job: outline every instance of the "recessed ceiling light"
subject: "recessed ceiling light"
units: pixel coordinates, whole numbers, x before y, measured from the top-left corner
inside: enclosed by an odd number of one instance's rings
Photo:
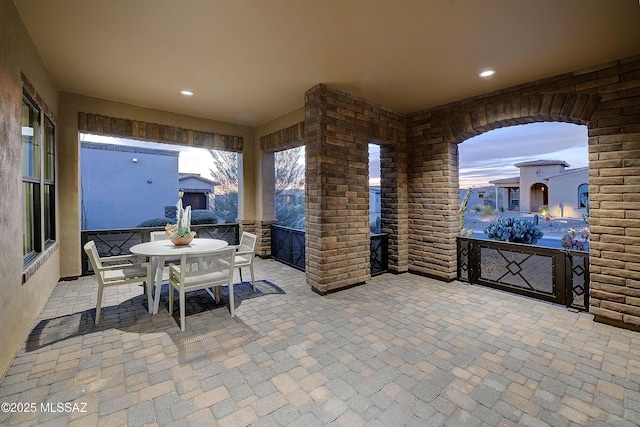
[[[183,95],[188,96],[193,96],[194,94],[194,93],[188,90],[182,90],[179,92]]]
[[[488,70],[482,71],[479,75],[479,76],[484,78],[489,77],[495,74],[495,70],[489,69]]]

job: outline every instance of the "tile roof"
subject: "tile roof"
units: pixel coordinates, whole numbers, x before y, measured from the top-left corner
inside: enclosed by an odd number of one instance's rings
[[[514,166],[517,167],[538,166],[561,165],[566,166],[564,167],[569,167],[570,165],[564,161],[560,160],[536,160],[534,161],[524,162],[515,164]]]
[[[516,177],[512,177],[495,180],[489,181],[489,183],[494,184],[508,184],[512,183],[515,184],[519,184],[520,178],[519,176],[514,176]]]

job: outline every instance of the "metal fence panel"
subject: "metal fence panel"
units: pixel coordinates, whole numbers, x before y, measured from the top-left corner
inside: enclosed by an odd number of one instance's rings
[[[302,271],[305,271],[306,255],[306,250],[305,233],[304,231],[282,226],[271,225],[271,255],[277,260]]]
[[[457,270],[458,280],[483,285],[565,305],[580,310],[588,311],[589,277],[589,252],[571,251],[512,243],[457,237]]]
[[[131,254],[130,248],[137,244],[150,241],[150,233],[153,231],[161,231],[165,229],[158,227],[153,228],[149,227],[144,228],[93,230],[85,230],[81,232],[81,242],[82,246],[89,241],[95,241],[99,256],[106,257]],[[191,229],[197,233],[197,237],[218,239],[227,241],[231,245],[239,245],[239,224],[209,224],[207,225],[192,225]],[[86,254],[83,249],[81,253],[82,267],[82,275],[93,274],[92,267]]]
[[[271,256],[277,260],[305,272],[306,253],[305,250],[305,231],[276,225],[272,225],[271,230]],[[384,273],[388,271],[388,236],[385,234],[372,234],[370,242],[370,267],[372,276]]]

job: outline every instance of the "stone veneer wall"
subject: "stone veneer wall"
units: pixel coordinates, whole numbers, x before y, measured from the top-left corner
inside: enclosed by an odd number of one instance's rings
[[[640,56],[550,78],[412,114],[409,118],[409,226],[411,233],[409,245],[409,270],[448,280],[456,278],[456,259],[455,236],[457,232],[458,183],[458,159],[457,144],[471,137],[499,127],[542,121],[560,121],[587,125],[589,137],[589,175],[591,243],[590,260],[591,287],[590,310],[598,320],[633,328],[640,326]]]
[[[307,282],[315,292],[323,294],[365,282],[370,278],[370,263],[368,163],[368,143],[373,142],[394,145],[405,142],[406,134],[405,117],[401,114],[337,90],[330,89],[323,83],[307,91],[305,98],[306,186],[306,266]],[[390,187],[399,180],[390,176],[384,185]],[[390,231],[394,228],[393,224],[385,222],[384,227]],[[385,165],[392,166],[392,160]]]

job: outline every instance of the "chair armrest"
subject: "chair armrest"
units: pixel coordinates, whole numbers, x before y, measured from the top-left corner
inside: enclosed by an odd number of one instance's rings
[[[103,266],[97,269],[98,271],[102,271],[119,270],[131,268],[148,268],[150,264],[148,263],[139,263],[135,264],[120,264],[107,266]]]
[[[108,257],[101,257],[100,260],[102,262],[111,262],[128,260],[131,261],[137,261],[143,256],[131,254],[129,255],[123,255]]]
[[[249,255],[253,254],[253,251],[238,251],[234,254],[237,255]]]

